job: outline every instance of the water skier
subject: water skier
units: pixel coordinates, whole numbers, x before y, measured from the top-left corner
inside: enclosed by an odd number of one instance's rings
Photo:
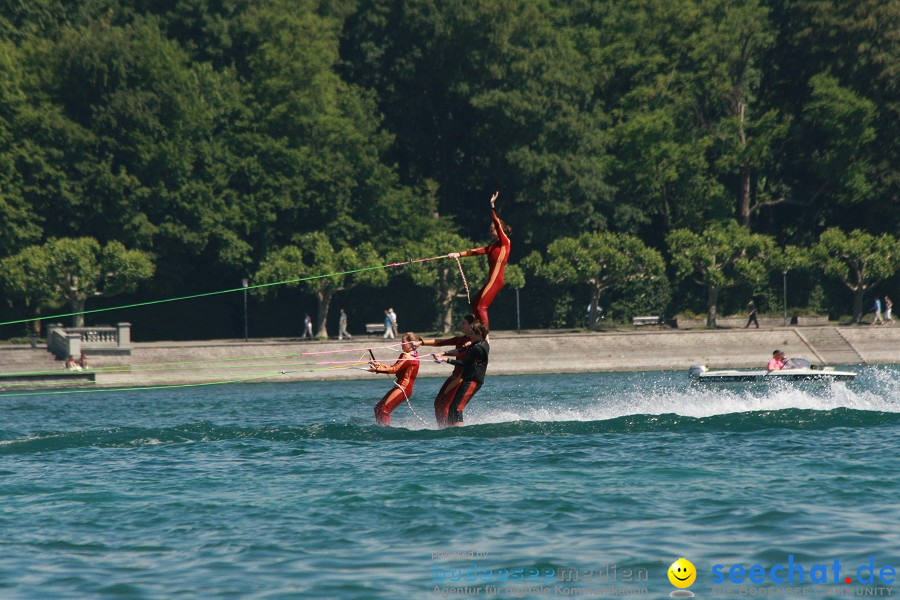
[[[454,350],[435,355],[436,359],[458,366],[462,367],[461,380],[449,406],[448,415],[448,426],[461,426],[463,422],[463,411],[471,399],[480,389],[484,382],[487,367],[490,348],[486,338],[489,332],[483,323],[477,322],[472,324],[470,337],[472,344],[465,349],[465,356],[462,360],[458,358],[460,351]]]
[[[454,258],[485,254],[488,256],[489,264],[488,280],[483,289],[472,299],[471,308],[476,318],[489,328],[488,314],[487,310],[504,284],[505,267],[508,261],[511,248],[510,234],[512,229],[498,217],[495,208],[495,203],[500,193],[496,191],[490,199],[492,221],[490,231],[492,241],[487,246],[459,252],[451,252],[447,257]]]
[[[375,418],[378,425],[390,426],[392,411],[401,403],[411,397],[419,368],[419,362],[416,350],[416,345],[422,343],[422,338],[412,333],[407,333],[403,335],[401,347],[402,351],[396,362],[389,367],[375,361],[371,361],[369,371],[376,373],[393,374],[397,377],[394,386],[378,403],[374,408]]]
[[[450,404],[453,399],[461,380],[462,366],[454,366],[452,373],[442,385],[434,400],[435,417],[440,428],[448,427],[448,416]],[[456,357],[459,361],[465,358],[466,348],[473,342],[470,337],[472,324],[476,322],[475,315],[467,314],[460,322],[459,329],[463,335],[449,338],[423,340],[422,345],[429,346],[454,346],[457,352]]]

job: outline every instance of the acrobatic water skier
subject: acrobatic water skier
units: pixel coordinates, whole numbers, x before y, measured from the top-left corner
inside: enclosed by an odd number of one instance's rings
[[[462,365],[455,365],[451,374],[442,385],[434,400],[435,417],[440,428],[448,427],[448,416],[450,404],[454,397],[461,381]],[[474,314],[465,315],[458,326],[463,335],[448,338],[423,340],[422,345],[435,347],[446,346],[454,346],[457,352],[456,359],[462,361],[465,357],[467,348],[473,341],[470,336],[472,331],[471,327],[476,321]]]
[[[448,411],[448,426],[461,426],[463,422],[463,411],[472,398],[481,388],[484,382],[490,349],[489,345],[486,339],[489,332],[483,323],[477,321],[471,325],[470,337],[472,344],[465,349],[465,356],[462,360],[458,358],[460,351],[452,350],[435,355],[436,360],[442,361],[461,367],[461,380],[450,403]]]
[[[482,322],[486,328],[489,328],[488,308],[504,284],[505,267],[508,261],[511,249],[511,228],[499,218],[495,209],[495,203],[500,193],[495,191],[490,200],[492,222],[490,230],[492,241],[485,247],[472,249],[460,252],[450,252],[447,257],[454,258],[485,254],[488,256],[489,266],[488,280],[484,287],[471,301],[471,307],[476,319]]]
[[[374,360],[370,361],[369,371],[376,373],[393,374],[397,377],[394,386],[377,404],[374,409],[376,424],[380,425],[389,426],[391,422],[391,413],[401,403],[411,397],[420,365],[415,346],[422,344],[422,337],[410,332],[403,335],[401,347],[402,351],[395,363],[390,366],[386,366]]]

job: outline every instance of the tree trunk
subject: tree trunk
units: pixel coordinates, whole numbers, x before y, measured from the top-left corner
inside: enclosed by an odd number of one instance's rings
[[[83,313],[85,305],[85,300],[81,299],[72,299],[70,302],[71,312],[74,313],[73,316],[72,326],[77,328],[84,327],[84,315]]]
[[[452,330],[453,324],[453,304],[458,288],[450,286],[443,291],[440,303],[443,316],[440,324],[441,330],[444,334]]]
[[[717,325],[716,321],[717,311],[717,300],[720,288],[716,286],[710,286],[708,289],[708,306],[707,327],[716,327]]]
[[[318,301],[318,310],[317,314],[318,324],[316,338],[321,339],[328,339],[327,326],[327,317],[330,304],[334,294],[334,291],[321,291],[316,293]]]
[[[738,214],[740,223],[744,226],[750,226],[750,194],[751,188],[749,160],[745,157],[742,162],[740,176],[740,187],[738,203]],[[742,153],[746,148],[747,143],[744,123],[746,105],[742,102],[738,103],[739,128],[738,132],[739,138],[739,143]]]
[[[858,286],[853,289],[854,295],[854,306],[853,310],[854,316],[854,323],[859,324],[863,315],[863,306],[864,286]]]
[[[599,307],[599,300],[602,290],[597,287],[592,287],[591,302],[588,318],[588,329],[595,329],[599,328],[599,314],[600,316]]]

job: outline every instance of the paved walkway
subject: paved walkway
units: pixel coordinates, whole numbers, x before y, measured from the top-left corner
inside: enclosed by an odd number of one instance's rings
[[[492,331],[490,375],[645,370],[687,370],[691,364],[704,364],[712,368],[735,367],[757,367],[765,365],[776,347],[790,356],[807,358],[818,364],[900,364],[900,326],[864,327],[801,327],[746,329],[692,330],[625,329],[607,332],[541,331],[516,332]],[[373,377],[364,371],[369,346],[381,362],[392,362],[400,352],[395,340],[358,336],[349,341],[301,341],[294,339],[225,340],[135,343],[132,356],[110,357],[92,356],[92,365],[98,372],[96,385],[111,386],[158,385],[246,380],[286,381],[318,379],[355,379]],[[41,349],[0,346],[0,372],[21,372],[63,367]],[[450,372],[450,366],[423,360],[419,376],[444,377]],[[358,365],[346,364],[358,360]]]

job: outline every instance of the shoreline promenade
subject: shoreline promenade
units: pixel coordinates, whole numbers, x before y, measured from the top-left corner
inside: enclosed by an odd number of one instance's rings
[[[704,364],[712,368],[764,367],[776,347],[791,357],[804,357],[819,365],[857,365],[900,364],[900,327],[890,326],[820,326],[747,329],[623,329],[600,332],[567,330],[497,331],[491,333],[490,375],[503,375],[657,370],[687,371],[692,364]],[[399,344],[389,345],[396,341],[356,335],[352,340],[303,341],[293,338],[234,340],[134,342],[131,356],[91,355],[91,365],[96,374],[96,387],[143,386],[208,383],[226,381],[283,381],[361,379],[373,377],[364,370],[370,346],[380,362],[392,362],[399,354]],[[54,359],[45,349],[20,346],[0,346],[0,373],[62,370],[62,362]],[[446,377],[450,371],[449,365],[432,363],[424,353],[419,377]]]

